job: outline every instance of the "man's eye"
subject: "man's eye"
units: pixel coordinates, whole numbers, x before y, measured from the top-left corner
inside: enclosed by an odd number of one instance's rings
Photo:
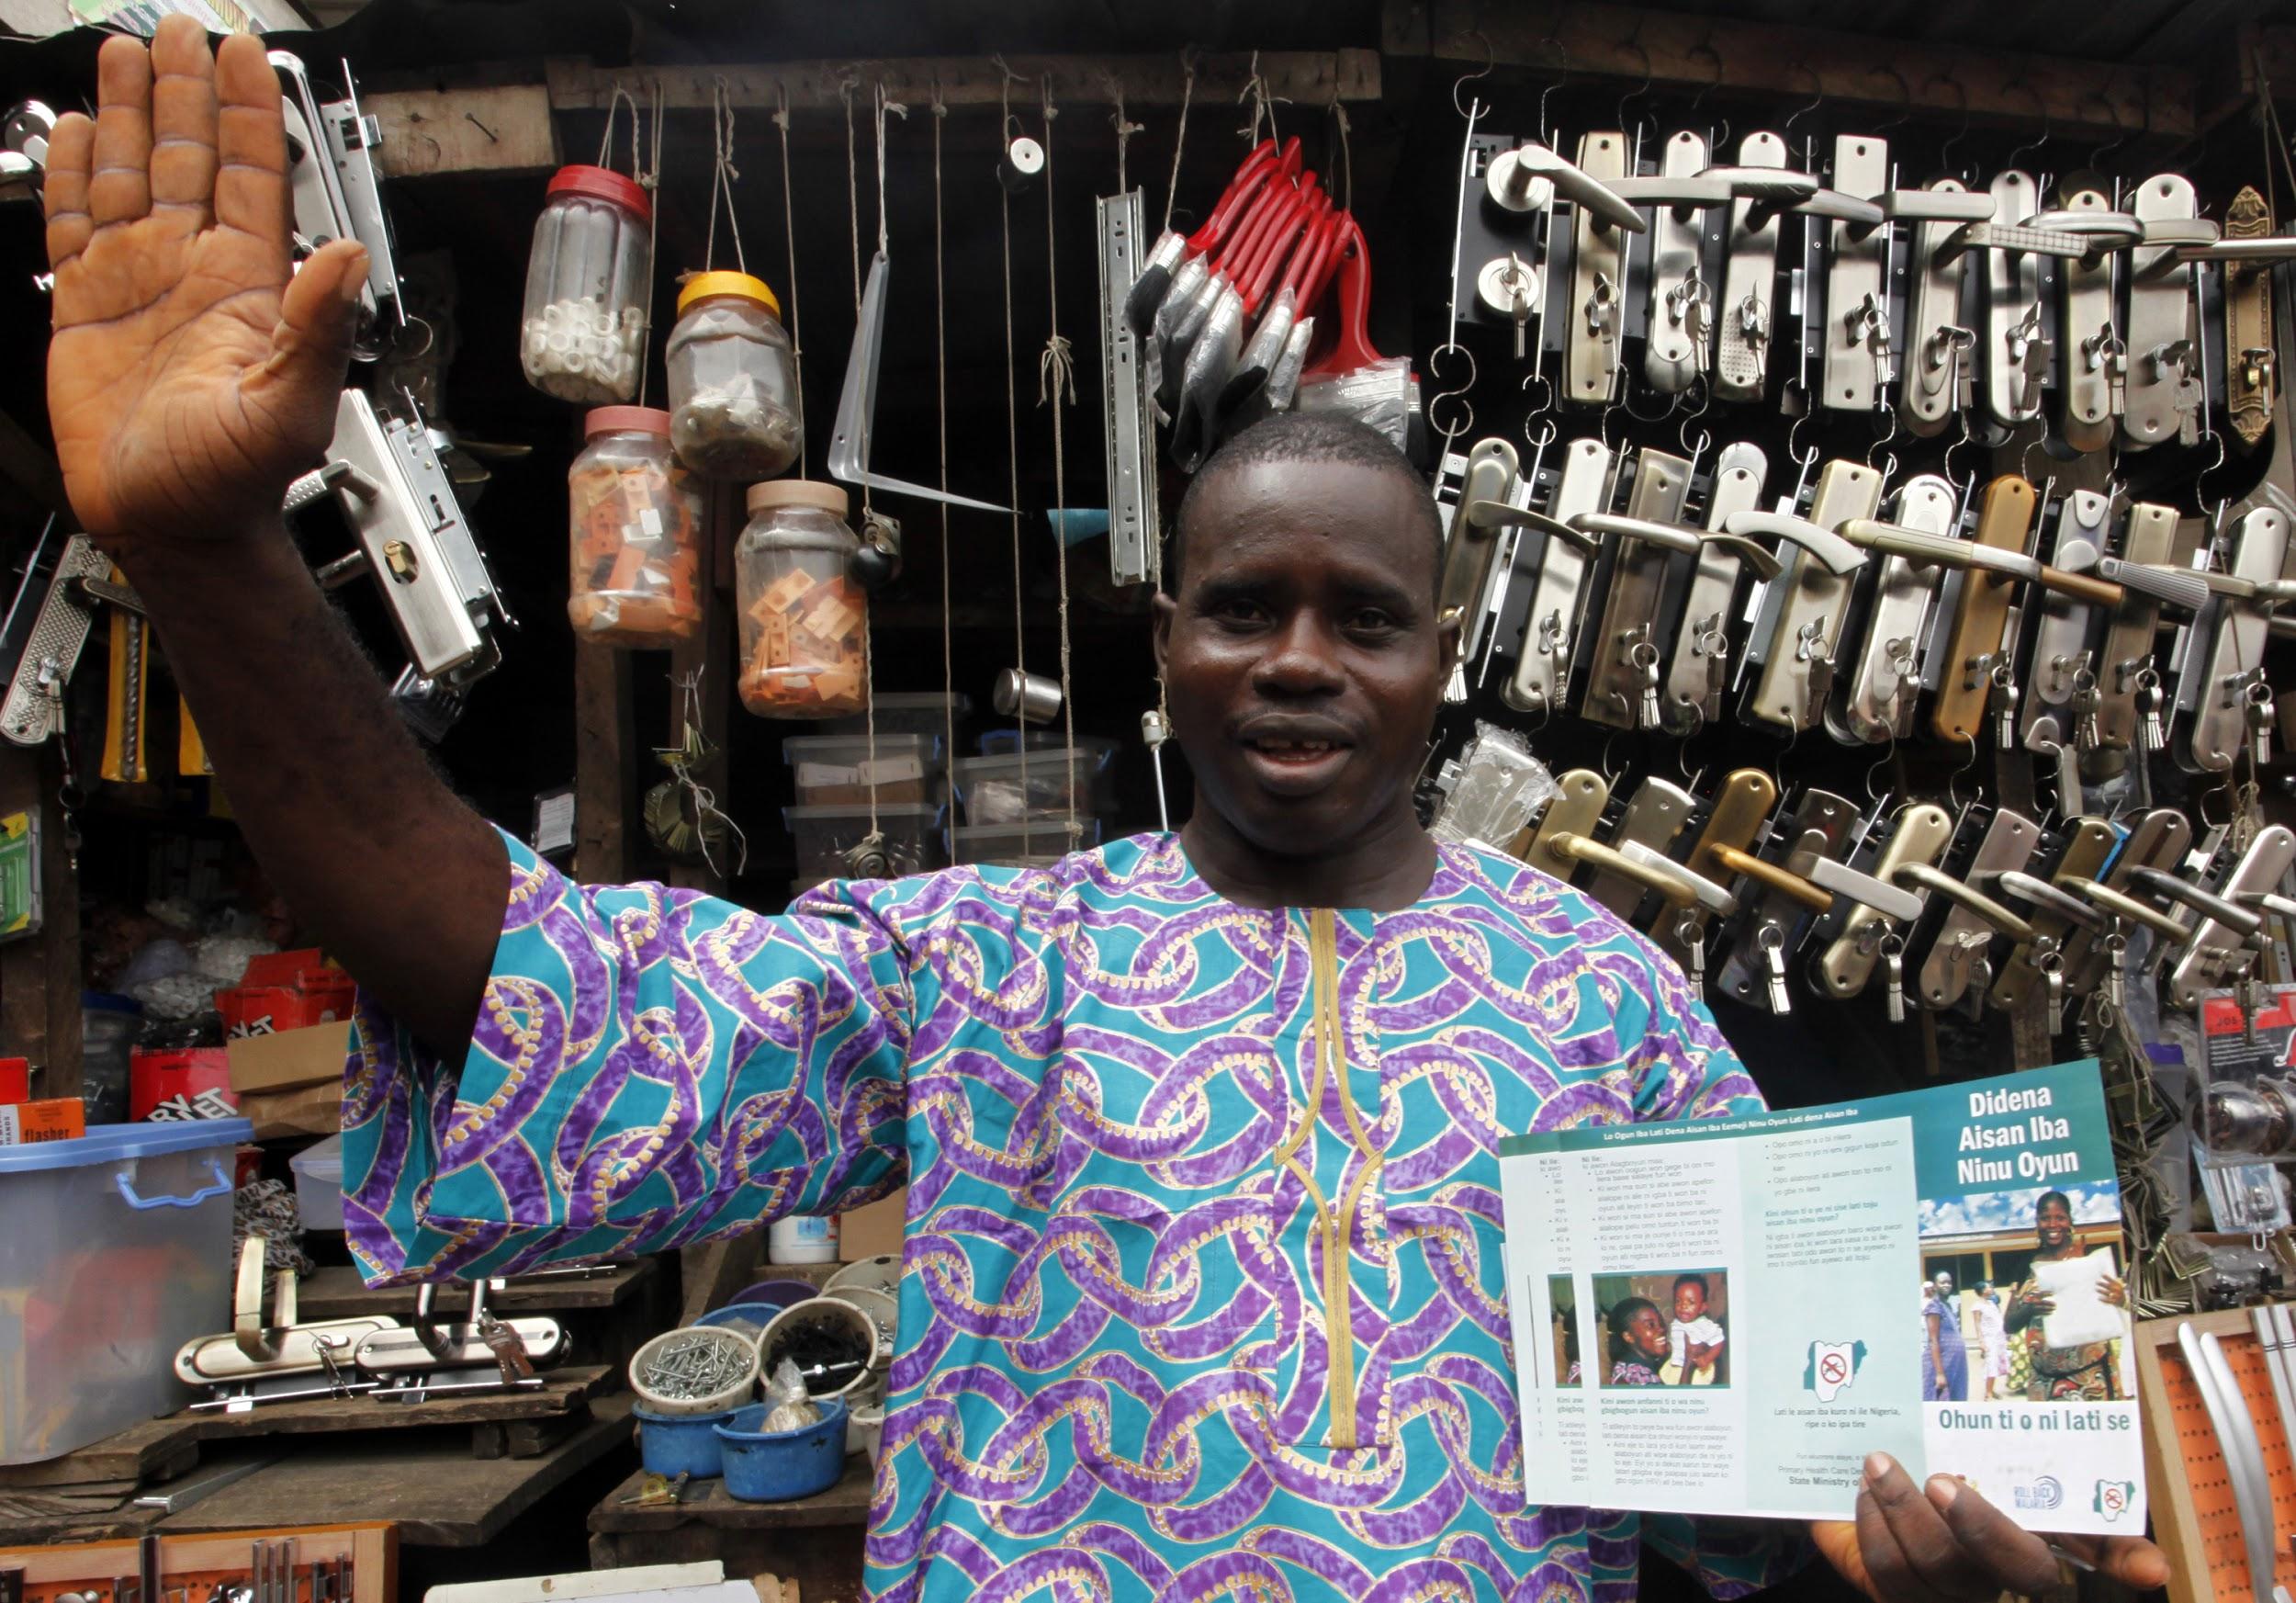
[[[1249,622],[1261,620],[1266,615],[1265,608],[1255,602],[1245,598],[1231,597],[1216,603],[1212,610],[1214,616],[1225,621]]]
[[[1357,611],[1349,618],[1349,627],[1360,632],[1372,633],[1389,633],[1400,627],[1399,621],[1390,614],[1379,608],[1365,608]]]

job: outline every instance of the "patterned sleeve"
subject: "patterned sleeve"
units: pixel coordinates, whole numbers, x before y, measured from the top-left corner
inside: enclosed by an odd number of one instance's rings
[[[1752,1114],[1766,1109],[1759,1089],[1679,965],[1646,938],[1632,936],[1645,974],[1620,997],[1615,1029],[1622,1046],[1631,1042],[1626,1062],[1634,1080],[1636,1121],[1660,1123],[1683,1119]]]
[[[458,1067],[439,1061],[369,997],[360,996],[343,1094],[345,1219],[349,1245],[365,1277],[376,1285],[519,1272],[547,1262],[626,1257],[739,1231],[784,1214],[839,1212],[881,1194],[898,1180],[905,1157],[905,1073],[914,1010],[906,945],[892,921],[896,885],[828,885],[779,918],[664,886],[579,886],[507,835],[512,875],[502,930],[470,1048]]]

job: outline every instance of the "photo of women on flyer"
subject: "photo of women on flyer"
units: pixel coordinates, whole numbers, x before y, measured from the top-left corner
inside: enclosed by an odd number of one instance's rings
[[[1687,1270],[1593,1277],[1593,1287],[1601,1324],[1604,1386],[1687,1385],[1704,1387],[1728,1385],[1727,1327],[1728,1276],[1722,1270]]]
[[[1579,1312],[1574,1277],[1565,1274],[1549,1276],[1548,1281],[1553,1329],[1553,1347],[1557,1384],[1574,1387],[1580,1382]]]
[[[1933,1403],[2001,1399],[2088,1402],[2126,1399],[2133,1394],[2133,1358],[2128,1349],[2129,1291],[2123,1273],[2119,1191],[2111,1180],[2056,1189],[2035,1188],[1922,1201],[1920,1204],[1923,1398]]]

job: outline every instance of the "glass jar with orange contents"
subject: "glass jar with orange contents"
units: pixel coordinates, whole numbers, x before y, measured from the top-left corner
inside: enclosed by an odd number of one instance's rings
[[[702,617],[699,577],[703,502],[670,449],[670,414],[660,409],[614,405],[591,410],[585,418],[587,442],[568,472],[571,572],[568,615],[579,638],[629,648],[665,648],[693,636]]]
[[[866,594],[851,573],[859,540],[844,520],[849,503],[845,490],[827,483],[784,480],[752,485],[746,494],[750,516],[736,548],[736,569],[742,668],[737,688],[745,706],[759,717],[822,719],[861,711],[868,621]]]

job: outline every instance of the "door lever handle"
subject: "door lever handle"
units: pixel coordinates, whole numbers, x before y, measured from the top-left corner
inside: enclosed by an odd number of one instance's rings
[[[1768,536],[1790,542],[1803,548],[1829,571],[1838,575],[1851,572],[1866,561],[1866,553],[1846,538],[1810,521],[1786,514],[1754,510],[1731,514],[1725,521],[1725,529],[1729,535],[1750,537]]]
[[[1749,878],[1795,901],[1813,911],[1822,914],[1830,911],[1834,904],[1833,894],[1811,880],[1732,846],[1717,844],[1711,849],[1715,862],[1728,872]]]
[[[2263,930],[2263,916],[2260,910],[2228,900],[2166,871],[2147,866],[2137,866],[2131,871],[2131,880],[2156,895],[2191,908],[2207,918],[2237,931],[2244,939],[2252,939]],[[2180,936],[2189,938],[2192,931],[2179,925]]]
[[[1920,888],[1925,894],[1933,893],[1964,908],[1998,933],[2019,942],[2033,940],[2035,933],[2030,922],[2001,903],[1946,872],[1927,864],[1910,863],[1901,865],[1894,877]]]
[[[2022,871],[2010,870],[1998,873],[1993,877],[2002,895],[2030,903],[2037,909],[2044,909],[2075,925],[2093,931],[2103,931],[2107,924],[2106,915],[2088,901],[2038,876]]]

